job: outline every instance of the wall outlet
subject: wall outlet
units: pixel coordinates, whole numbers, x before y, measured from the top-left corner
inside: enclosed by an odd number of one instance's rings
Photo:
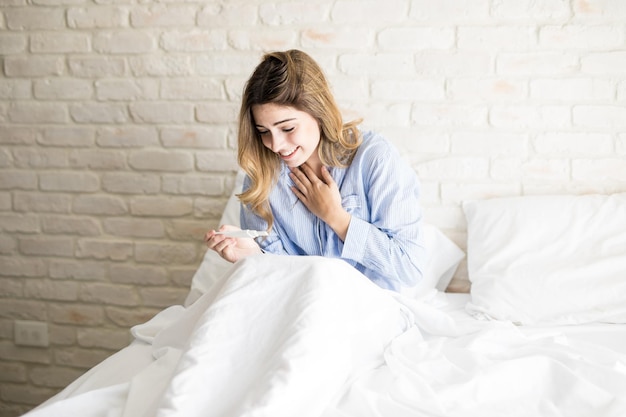
[[[16,345],[29,346],[45,347],[49,346],[48,327],[47,323],[43,322],[32,321],[16,320],[14,323],[14,341]]]

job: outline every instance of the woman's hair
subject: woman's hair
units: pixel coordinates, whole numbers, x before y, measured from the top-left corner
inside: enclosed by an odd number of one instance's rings
[[[250,179],[250,188],[238,195],[242,204],[267,221],[269,231],[273,224],[273,217],[269,204],[269,196],[272,188],[276,183],[281,164],[279,156],[264,146],[256,128],[252,113],[252,106],[270,103],[291,107],[309,114],[319,123],[321,135],[318,151],[321,162],[327,166],[345,167],[349,165],[362,139],[357,126],[361,121],[344,123],[340,112],[321,68],[310,56],[300,50],[291,50],[283,52],[274,52],[266,54],[247,82],[244,90],[239,117],[238,148],[238,163]]]

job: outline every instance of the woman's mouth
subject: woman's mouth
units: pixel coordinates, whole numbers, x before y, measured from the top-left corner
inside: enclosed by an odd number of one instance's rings
[[[289,151],[284,152],[280,152],[279,155],[280,155],[282,159],[290,159],[296,152],[299,148],[300,147],[297,147]]]

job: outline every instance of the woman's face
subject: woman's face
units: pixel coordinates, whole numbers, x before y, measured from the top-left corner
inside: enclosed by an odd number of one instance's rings
[[[252,106],[252,113],[256,130],[261,138],[264,146],[276,153],[290,167],[297,167],[307,162],[318,173],[322,165],[317,152],[321,134],[318,122],[309,114],[291,107],[270,103]]]

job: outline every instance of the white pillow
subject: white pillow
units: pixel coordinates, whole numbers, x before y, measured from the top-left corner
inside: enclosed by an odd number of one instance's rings
[[[626,193],[608,195],[558,196],[527,196],[463,202],[463,208],[467,221],[468,242],[467,247],[469,278],[471,282],[471,301],[466,308],[470,313],[492,319],[512,321],[521,324],[574,324],[590,322],[626,323]]]
[[[414,298],[419,298],[427,296],[435,290],[445,291],[465,254],[457,245],[435,226],[425,223],[423,227],[426,247],[431,255],[422,280],[415,287],[402,289],[401,294]],[[221,276],[229,270],[232,264],[224,260],[214,250],[207,250],[200,266],[192,279],[191,290],[184,305],[189,305],[208,290]],[[235,184],[220,221],[220,225],[227,224],[240,226],[240,204],[236,195],[241,191],[245,174],[240,170],[236,177]]]

